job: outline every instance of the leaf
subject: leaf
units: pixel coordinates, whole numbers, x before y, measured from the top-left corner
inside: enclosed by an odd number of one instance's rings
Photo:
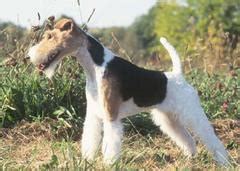
[[[66,112],[66,109],[64,107],[60,106],[61,107],[57,110],[53,112],[53,115],[59,116],[58,117]]]

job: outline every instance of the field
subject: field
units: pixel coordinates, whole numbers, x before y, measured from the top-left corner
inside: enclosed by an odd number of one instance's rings
[[[1,162],[2,168],[12,168],[19,169],[40,168],[44,169],[61,168],[65,168],[81,170],[92,169],[96,170],[105,168],[102,163],[101,154],[93,163],[89,163],[81,158],[79,138],[82,129],[76,134],[71,137],[62,138],[64,134],[63,132],[54,132],[51,127],[55,124],[51,119],[47,119],[42,122],[28,123],[23,122],[19,123],[15,129],[11,130],[3,130],[2,135],[1,149],[0,153],[2,157]],[[139,131],[132,130],[127,132],[123,141],[123,154],[120,160],[116,164],[111,167],[114,169],[165,169],[175,169],[179,168],[180,170],[205,168],[208,169],[218,168],[217,167],[211,157],[200,144],[198,147],[198,155],[192,159],[187,159],[175,145],[165,136],[160,133],[157,129],[151,125],[149,120],[144,122],[149,125],[148,128],[142,129],[135,127]],[[214,125],[220,138],[224,141],[231,155],[232,161],[232,165],[237,171],[237,163],[240,159],[239,152],[239,139],[240,123],[232,120],[216,120]],[[228,134],[225,133],[227,130]]]
[[[45,169],[59,168],[72,169],[107,169],[102,163],[100,151],[96,160],[92,163],[85,161],[81,158],[80,145],[82,126],[84,120],[85,106],[85,102],[84,87],[85,83],[84,76],[81,69],[74,59],[68,58],[63,62],[56,75],[52,81],[47,80],[44,76],[35,71],[31,64],[21,58],[19,60],[5,61],[1,67],[1,81],[0,85],[1,113],[0,151],[0,164],[3,169],[11,168],[20,169],[40,168]],[[186,158],[174,143],[156,127],[153,124],[147,113],[143,113],[124,120],[125,130],[125,134],[123,142],[122,155],[118,162],[111,167],[113,169],[138,169],[142,168],[149,169],[178,169],[182,170],[200,168],[205,168],[209,169],[218,168],[212,157],[200,143],[198,143],[198,155],[191,159]],[[185,76],[191,84],[198,89],[204,109],[213,123],[216,132],[225,145],[229,152],[231,157],[231,165],[232,169],[239,169],[240,157],[240,122],[239,79],[240,70],[236,68],[224,73],[216,74],[211,74],[198,70],[193,70]]]
[[[233,0],[225,1],[219,0],[205,1],[201,0],[197,1],[186,0],[187,6],[176,1],[162,0],[157,2],[145,15],[138,17],[129,27],[88,28],[87,25],[94,13],[95,8],[86,23],[78,23],[103,43],[117,54],[138,65],[150,69],[170,71],[172,65],[168,55],[159,42],[160,36],[165,36],[176,48],[180,55],[184,68],[184,74],[189,83],[196,88],[200,97],[202,106],[212,124],[217,135],[223,142],[230,156],[229,168],[225,168],[217,165],[211,155],[197,138],[197,155],[191,159],[184,156],[181,150],[153,124],[148,113],[141,113],[123,120],[125,133],[123,140],[122,154],[120,159],[111,166],[103,166],[101,150],[93,162],[89,162],[83,159],[80,152],[82,128],[85,116],[86,105],[85,92],[85,76],[81,67],[73,57],[65,57],[58,67],[55,75],[51,81],[36,70],[32,64],[25,58],[29,47],[40,40],[45,29],[52,29],[55,21],[53,15],[47,19],[42,19],[40,13],[36,12],[39,23],[44,20],[43,25],[34,26],[30,29],[23,28],[10,22],[0,22],[0,170],[30,170],[34,169],[49,170],[65,169],[70,170],[173,170],[240,170],[240,29],[240,1]],[[77,1],[80,8],[80,0]]]

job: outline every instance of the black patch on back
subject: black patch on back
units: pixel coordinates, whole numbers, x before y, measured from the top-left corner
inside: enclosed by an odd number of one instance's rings
[[[122,95],[123,100],[125,101],[133,97],[134,102],[140,107],[146,107],[154,105],[162,102],[164,99],[166,95],[167,87],[167,78],[163,72],[157,71],[147,70],[139,67],[123,59],[118,57],[114,57],[114,59],[108,63],[107,67],[105,71],[104,76],[106,78],[113,76],[118,79],[120,90],[120,92]]]
[[[88,50],[91,55],[93,60],[96,65],[101,65],[104,61],[104,49],[102,45],[97,40],[92,37],[88,35],[87,36],[89,44],[88,49]]]

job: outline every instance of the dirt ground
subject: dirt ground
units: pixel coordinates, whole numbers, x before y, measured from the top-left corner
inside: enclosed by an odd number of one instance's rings
[[[80,144],[81,130],[69,136],[69,127],[60,127],[56,129],[52,126],[56,125],[55,121],[51,119],[46,119],[45,121],[41,122],[28,123],[23,121],[11,129],[2,128],[0,131],[0,166],[7,168],[43,168],[56,167],[61,168],[78,166],[83,167],[80,151]],[[200,145],[198,145],[198,155],[192,160],[187,159],[169,138],[168,138],[160,132],[152,134],[152,133],[143,135],[139,132],[127,132],[124,138],[123,145],[123,154],[120,163],[128,168],[141,168],[162,169],[172,167],[177,168],[180,166],[184,168],[215,168],[216,166],[214,162],[204,148]],[[239,167],[240,161],[240,120],[217,120],[212,123],[219,137],[224,143],[230,154],[233,167]],[[96,169],[103,168],[99,159],[92,168]],[[71,162],[77,160],[78,164]]]

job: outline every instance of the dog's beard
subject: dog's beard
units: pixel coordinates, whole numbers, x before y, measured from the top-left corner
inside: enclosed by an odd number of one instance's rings
[[[58,58],[56,58],[45,68],[40,69],[46,76],[47,77],[50,79],[52,78],[55,72],[57,66],[60,61],[60,59]],[[28,55],[30,58],[31,62],[35,64],[36,63],[38,63],[36,56],[37,56],[36,54],[36,50],[37,46],[32,46],[34,47],[30,48]]]
[[[46,76],[47,77],[50,79],[52,78],[58,65],[58,64],[60,61],[61,60],[57,59],[53,61],[48,67],[43,70],[43,72]]]

